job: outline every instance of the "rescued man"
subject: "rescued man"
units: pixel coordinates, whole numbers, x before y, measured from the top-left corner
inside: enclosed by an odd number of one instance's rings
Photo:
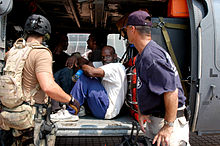
[[[85,64],[81,66],[83,73],[77,81],[74,86],[71,92],[72,96],[79,101],[80,105],[83,105],[86,101],[90,110],[94,117],[102,119],[112,119],[118,115],[124,102],[127,90],[127,80],[126,76],[125,67],[121,63],[117,63],[117,54],[115,53],[115,49],[111,46],[104,46],[101,53],[103,66],[96,68]],[[72,109],[68,109],[70,113],[74,114],[76,112]],[[100,77],[103,79],[101,81],[97,78]]]
[[[60,65],[59,68],[60,69],[55,71],[54,77],[57,84],[68,94],[69,94],[72,89],[74,85],[74,82],[72,81],[72,77],[76,71],[80,68],[77,67],[78,60],[77,62],[78,58],[79,57],[83,56],[82,57],[91,62],[96,62],[92,65],[96,66],[100,66],[101,56],[101,51],[102,47],[106,44],[103,34],[99,34],[97,30],[94,30],[89,36],[89,37],[87,41],[87,49],[89,49],[89,51],[84,53],[85,54],[80,55],[80,53],[76,52],[72,53],[72,55],[66,60],[60,60],[61,58],[56,57],[58,55],[55,55],[55,58],[54,57],[55,63],[53,64],[53,68],[56,69],[57,69],[56,65],[58,64],[61,64],[60,62],[64,61],[66,62],[65,67],[63,63],[62,62],[62,66]],[[52,100],[52,112],[55,113],[63,109],[62,104],[54,100]],[[60,41],[58,42],[61,42],[61,45],[57,45],[59,46],[55,48],[63,48],[66,43]],[[62,39],[62,40],[66,42],[66,39]],[[67,49],[67,46],[64,47]],[[64,54],[66,53],[61,53]]]
[[[106,44],[106,39],[105,33],[104,35],[102,31],[102,33],[97,30],[94,30],[89,36],[89,37],[87,41],[87,49],[90,50],[81,55],[82,57],[91,62],[96,62],[101,61],[101,50]],[[76,52],[72,54],[71,57],[68,58],[66,62],[66,66],[70,68],[76,67],[77,61],[77,57],[79,57],[79,53]]]
[[[53,44],[52,48],[53,62],[54,60],[53,67],[53,72],[54,74],[59,70],[65,67],[65,64],[67,60],[70,56],[63,51],[66,51],[68,47],[68,38],[66,33],[57,33],[54,37],[53,43],[50,44]]]

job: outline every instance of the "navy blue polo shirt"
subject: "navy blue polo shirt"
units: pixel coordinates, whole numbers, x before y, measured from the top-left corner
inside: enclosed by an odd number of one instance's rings
[[[146,46],[142,52],[142,53],[137,55],[136,64],[135,62],[137,73],[137,96],[139,108],[142,114],[149,115],[147,114],[160,113],[165,113],[164,97],[164,93],[166,92],[173,91],[177,88],[179,89],[178,92],[178,107],[184,106],[186,98],[184,94],[178,73],[174,64],[171,59],[171,58],[167,52],[152,40],[146,45]]]

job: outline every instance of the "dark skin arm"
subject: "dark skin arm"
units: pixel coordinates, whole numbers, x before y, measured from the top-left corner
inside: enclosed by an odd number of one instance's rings
[[[69,57],[66,62],[65,66],[67,66],[69,68],[73,68],[75,66],[76,67],[78,62],[77,59],[78,61],[78,56],[72,55],[74,56]]]
[[[82,69],[87,76],[92,77],[104,77],[105,73],[103,69],[99,68],[95,68],[91,66],[87,65],[82,65]]]
[[[93,64],[94,63],[90,62],[84,58],[79,55],[74,55],[70,57],[69,57],[66,62],[66,66],[68,66],[70,68],[76,67],[77,68],[81,68],[87,76],[94,77],[104,77],[104,71],[100,68],[94,68]]]
[[[76,68],[80,67],[85,64],[90,64],[88,65],[93,66],[92,62],[90,62],[84,58],[82,57],[78,54],[76,55],[74,55],[68,58],[66,62],[66,66],[70,68],[76,67]]]
[[[86,59],[82,57],[79,57],[77,60],[77,66],[81,68],[83,66],[81,65],[87,64],[91,64],[89,63],[93,64]]]

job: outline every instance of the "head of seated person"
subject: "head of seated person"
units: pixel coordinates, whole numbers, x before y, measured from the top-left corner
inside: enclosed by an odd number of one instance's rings
[[[63,51],[67,50],[68,44],[68,38],[66,34],[64,33],[60,33],[56,35],[56,40],[54,40],[54,48],[52,52],[54,53],[52,54],[55,54],[60,55]]]
[[[88,54],[88,57],[89,61],[93,62],[96,61],[101,61],[101,49],[104,48],[102,47],[106,45],[106,38],[105,40],[106,36],[105,37],[103,33],[101,33],[97,32],[99,31],[96,31],[92,32],[89,36],[89,37],[87,41],[87,48],[92,51]]]
[[[65,67],[66,60],[68,59],[69,55],[64,52],[66,49],[67,51],[68,45],[68,38],[66,34],[67,33],[59,33],[55,35],[57,36],[55,37],[54,35],[53,40],[53,41],[51,48],[52,46],[53,59],[54,63],[53,64],[53,72],[55,73],[59,70]]]
[[[102,49],[101,55],[102,57],[102,61],[103,65],[105,65],[111,63],[116,63],[117,61],[117,55],[114,48],[111,46],[104,46]]]

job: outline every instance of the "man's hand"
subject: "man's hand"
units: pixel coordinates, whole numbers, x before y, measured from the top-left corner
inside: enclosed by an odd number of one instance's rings
[[[73,55],[74,56],[69,57],[66,62],[65,66],[67,66],[69,68],[73,68],[74,66],[77,67],[78,62],[77,57]]]
[[[147,120],[145,121],[150,123],[151,122],[149,118],[151,116],[147,115],[142,115],[139,111],[138,114],[139,120],[138,121],[140,125],[142,131],[145,133],[146,131],[144,127],[144,124],[145,120]]]
[[[81,66],[89,63],[89,61],[82,57],[78,58],[77,66],[78,65],[79,67],[83,67]]]
[[[76,116],[79,112],[80,108],[80,102],[79,104],[78,100],[74,99],[74,102],[73,99],[71,99],[68,105],[73,109],[75,110],[75,114]]]
[[[157,140],[157,146],[160,146],[160,143],[162,143],[162,146],[167,146],[169,145],[170,137],[173,131],[173,127],[167,126],[169,125],[164,125],[160,130],[156,136],[154,138],[153,143],[154,145]]]

